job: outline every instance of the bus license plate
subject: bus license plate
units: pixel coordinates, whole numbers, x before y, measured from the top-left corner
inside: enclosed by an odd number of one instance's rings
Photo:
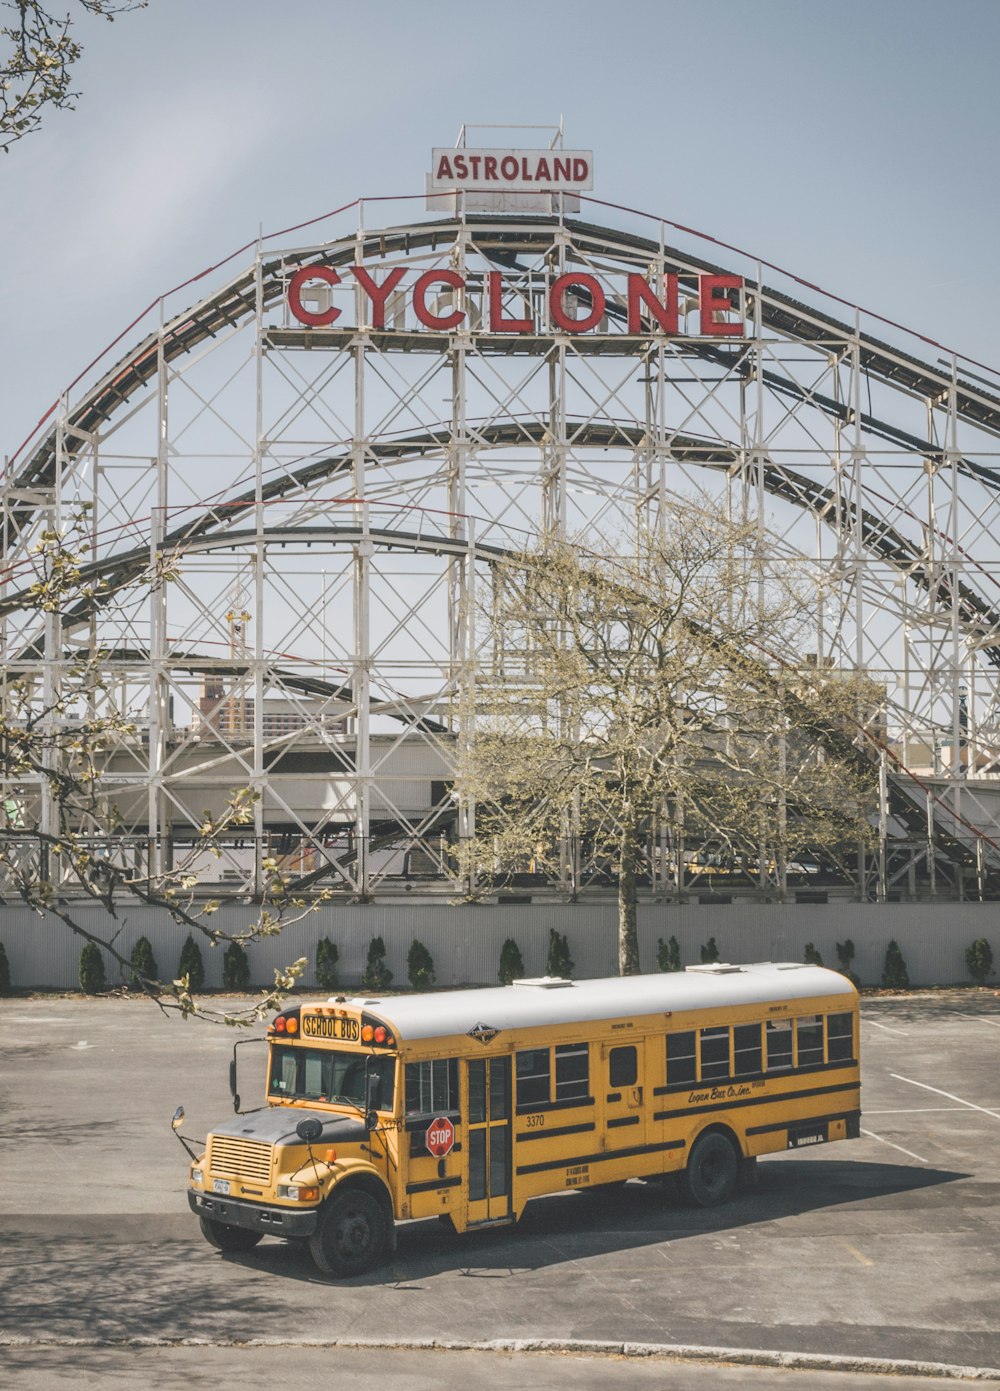
[[[814,1128],[788,1131],[787,1148],[797,1148],[826,1142],[828,1138],[827,1125],[820,1125]]]
[[[213,1191],[218,1194],[225,1195],[229,1195],[230,1191],[230,1182],[222,1179],[215,1179],[213,1182]]]

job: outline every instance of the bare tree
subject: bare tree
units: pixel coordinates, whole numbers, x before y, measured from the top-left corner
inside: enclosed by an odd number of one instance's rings
[[[472,895],[530,867],[558,878],[572,897],[578,890],[580,846],[591,866],[618,884],[620,973],[639,971],[636,911],[640,878],[650,872],[654,843],[709,845],[751,874],[806,853],[842,856],[869,837],[875,782],[855,743],[878,693],[862,674],[835,672],[798,655],[815,595],[792,560],[776,569],[771,548],[756,525],[735,526],[691,503],[681,507],[664,533],[643,536],[632,557],[588,556],[565,544],[550,544],[498,564],[480,626],[485,680],[460,768],[459,791],[476,810],[475,829],[459,849],[467,885]]]
[[[305,957],[276,971],[274,984],[243,1009],[215,1010],[195,998],[188,978],[158,979],[137,972],[118,944],[132,904],[155,907],[210,945],[251,942],[277,933],[327,899],[325,891],[307,901],[293,896],[276,860],[264,860],[263,902],[255,922],[243,931],[227,932],[214,925],[219,903],[198,894],[198,876],[183,864],[160,874],[130,862],[120,845],[121,814],[101,780],[112,754],[140,738],[135,712],[122,708],[120,693],[112,689],[105,651],[80,651],[61,665],[59,679],[45,683],[36,642],[16,653],[6,652],[0,713],[0,882],[41,916],[53,916],[82,940],[99,946],[120,968],[128,987],[141,990],[164,1008],[238,1024],[251,1024],[278,1004],[306,966]],[[84,511],[67,531],[43,531],[26,563],[29,573],[5,602],[29,617],[99,608],[113,592],[83,560],[87,515]],[[259,794],[246,787],[232,789],[220,813],[205,813],[188,863],[219,852],[220,836],[250,821]],[[166,556],[113,591],[116,604],[141,603],[151,588],[171,582],[179,556]],[[106,911],[107,930],[85,926],[78,905],[100,903]]]
[[[3,26],[2,35],[5,49],[0,78],[0,148],[5,154],[16,141],[38,130],[47,111],[51,109],[73,109],[79,93],[72,90],[73,68],[82,53],[82,46],[75,37],[73,16],[71,12],[60,18],[39,0],[1,0],[5,9],[12,12],[11,22]],[[112,22],[117,14],[146,7],[148,0],[72,0],[84,11]]]

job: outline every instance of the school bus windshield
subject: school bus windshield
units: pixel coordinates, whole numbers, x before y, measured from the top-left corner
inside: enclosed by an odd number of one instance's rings
[[[364,1109],[366,1102],[365,1091],[366,1061],[369,1075],[375,1076],[379,1083],[376,1099],[376,1108],[385,1112],[393,1109],[395,1057],[371,1056],[343,1050],[304,1048],[300,1046],[274,1045],[271,1052],[269,1079],[269,1096],[280,1100],[304,1100],[333,1103],[344,1102]]]

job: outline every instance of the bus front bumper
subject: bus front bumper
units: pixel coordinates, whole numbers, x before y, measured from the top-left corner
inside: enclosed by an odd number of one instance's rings
[[[223,1198],[193,1189],[188,1189],[189,1206],[196,1215],[231,1226],[283,1237],[307,1237],[315,1231],[318,1217],[318,1208],[297,1209],[269,1206],[231,1198]]]

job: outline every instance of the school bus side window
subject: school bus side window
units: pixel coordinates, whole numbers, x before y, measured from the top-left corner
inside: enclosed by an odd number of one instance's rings
[[[797,1064],[798,1068],[820,1066],[823,1062],[823,1020],[818,1016],[806,1016],[796,1019]]]
[[[430,1117],[451,1112],[457,1112],[459,1108],[458,1067],[457,1059],[434,1059],[405,1065],[405,1109],[407,1115],[425,1115]]]
[[[762,1071],[761,1023],[745,1025],[735,1025],[734,1030],[734,1076],[741,1077],[759,1075]]]
[[[827,1057],[830,1062],[854,1060],[853,1016],[849,1013],[827,1015]]]
[[[690,1085],[696,1081],[696,1054],[695,1045],[696,1035],[694,1031],[687,1031],[667,1035],[666,1043],[667,1053],[667,1085]]]
[[[517,1105],[519,1109],[541,1104],[547,1104],[550,1099],[550,1049],[523,1049],[516,1054],[516,1087]]]
[[[587,1043],[574,1043],[565,1045],[557,1045],[555,1049],[555,1101],[587,1100],[589,1096],[589,1051]]]
[[[729,1041],[729,1027],[700,1029],[701,1080],[706,1081],[718,1080],[728,1078],[730,1074]]]
[[[790,1019],[768,1021],[766,1025],[766,1063],[768,1071],[790,1070],[792,1066],[792,1023]]]
[[[637,1051],[635,1046],[623,1046],[612,1048],[609,1055],[609,1085],[613,1088],[627,1087],[634,1086],[637,1081]]]

